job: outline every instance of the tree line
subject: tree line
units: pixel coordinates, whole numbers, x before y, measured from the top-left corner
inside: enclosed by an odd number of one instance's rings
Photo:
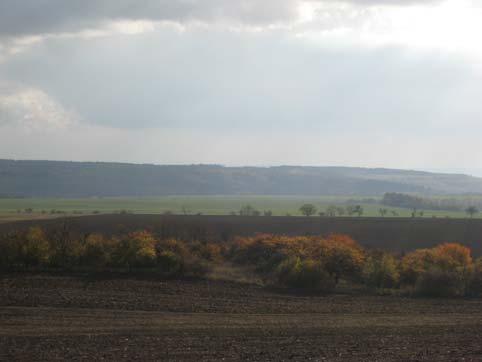
[[[404,255],[398,255],[377,250],[366,250],[348,235],[308,236],[284,236],[268,234],[261,234],[251,237],[238,237],[224,243],[164,238],[150,231],[142,230],[119,235],[107,236],[99,233],[76,236],[66,227],[46,231],[39,227],[32,227],[26,230],[10,232],[0,236],[0,269],[5,270],[121,271],[125,272],[146,271],[163,277],[184,276],[204,277],[213,266],[230,264],[255,271],[267,284],[279,287],[318,291],[326,293],[335,291],[339,285],[359,285],[369,289],[413,295],[456,297],[467,296],[482,296],[482,258],[473,259],[469,248],[456,243],[446,243],[427,249],[419,249]]]
[[[411,209],[415,212],[418,210],[434,210],[457,211],[464,211],[468,216],[472,217],[479,213],[479,208],[473,200],[467,199],[468,200],[451,198],[424,198],[419,196],[400,193],[385,193],[381,201],[383,205]]]

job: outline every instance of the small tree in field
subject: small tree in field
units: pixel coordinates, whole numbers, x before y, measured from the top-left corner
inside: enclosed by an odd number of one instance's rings
[[[337,207],[333,205],[331,205],[327,207],[326,211],[326,215],[330,217],[335,217],[337,213]]]
[[[363,207],[360,205],[350,205],[346,207],[346,212],[351,218],[353,215],[357,215],[359,217],[363,215],[364,211]]]
[[[242,216],[259,216],[260,214],[261,213],[252,206],[248,204],[249,205],[244,205],[239,212],[239,215]]]
[[[361,217],[363,215],[364,211],[363,207],[360,205],[356,205],[354,208],[354,213],[358,215],[358,217]]]
[[[479,212],[477,208],[473,206],[468,207],[465,211],[470,217],[471,218],[473,218],[475,214],[477,214]]]
[[[299,208],[300,211],[304,216],[309,217],[315,214],[316,214],[317,210],[315,206],[312,204],[305,204]]]

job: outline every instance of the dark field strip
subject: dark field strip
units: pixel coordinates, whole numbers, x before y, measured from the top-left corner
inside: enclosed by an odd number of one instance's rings
[[[302,296],[271,291],[252,285],[226,282],[175,280],[167,281],[124,279],[93,279],[47,276],[7,275],[0,278],[0,360],[10,361],[63,360],[171,360],[176,361],[241,360],[264,361],[296,360],[361,361],[482,361],[482,300],[446,299],[405,299],[394,297],[362,296],[358,295]]]
[[[45,358],[93,359],[102,357],[110,359],[165,359],[184,360],[215,359],[219,358],[265,360],[321,358],[338,359],[412,359],[429,360],[433,357],[450,360],[458,359],[475,360],[482,356],[481,340],[477,335],[482,325],[482,319],[461,315],[453,315],[448,319],[442,315],[413,316],[331,315],[265,315],[195,314],[147,312],[10,307],[0,309],[1,320],[0,341],[4,357],[16,359]],[[28,345],[27,349],[22,350],[22,345]]]
[[[126,233],[139,230],[148,230],[164,238],[172,237],[191,240],[202,240],[220,242],[231,240],[237,236],[250,236],[260,232],[288,235],[326,235],[332,233],[348,234],[365,247],[381,249],[394,252],[409,251],[419,248],[427,248],[446,242],[458,242],[470,247],[476,256],[482,256],[482,219],[453,219],[445,218],[429,219],[358,217],[341,217],[335,218],[323,217],[252,217],[230,216],[189,216],[137,215],[107,215],[85,216],[63,219],[34,220],[0,224],[0,233],[36,225],[40,225],[47,230],[62,227],[66,220],[69,230],[78,235],[97,232],[107,235]]]

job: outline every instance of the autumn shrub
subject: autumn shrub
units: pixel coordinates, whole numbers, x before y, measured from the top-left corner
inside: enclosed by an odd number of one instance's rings
[[[30,227],[27,232],[22,235],[18,241],[19,243],[19,248],[17,258],[18,262],[26,267],[33,266],[40,266],[45,265],[49,262],[50,256],[49,243],[43,230],[38,227]]]
[[[467,294],[472,277],[473,271],[473,264],[470,249],[459,244],[455,243],[445,243],[430,249],[421,249],[408,254],[401,260],[401,278],[402,284],[414,288],[415,294],[430,296],[458,296]]]
[[[8,269],[13,267],[19,263],[20,250],[21,242],[21,235],[17,232],[11,232],[1,236],[0,239],[0,269]]]
[[[113,251],[112,260],[114,266],[123,267],[130,269],[131,268],[154,267],[156,263],[156,240],[152,234],[146,231],[138,231],[127,234],[127,235],[116,240],[115,247]]]
[[[257,272],[266,275],[274,275],[279,284],[295,286],[306,288],[309,284],[316,286],[315,282],[308,281],[317,274],[320,285],[325,283],[327,277],[332,278],[330,284],[337,284],[340,278],[350,279],[360,275],[364,260],[364,250],[352,239],[343,235],[331,235],[327,237],[307,236],[298,236],[294,237],[259,234],[254,237],[236,239],[230,253],[233,261],[237,263],[252,265],[256,267]]]
[[[111,238],[107,238],[100,234],[92,234],[86,237],[84,248],[81,264],[86,266],[93,267],[100,269],[104,268],[111,265],[114,253],[116,246],[117,241]]]
[[[402,285],[406,285],[411,286],[415,285],[416,281],[428,270],[434,265],[434,255],[432,250],[428,249],[418,249],[404,256],[401,262],[400,269],[400,281]]]
[[[471,277],[471,278],[468,289],[470,295],[475,296],[482,296],[482,257],[480,257],[474,262],[473,271]]]
[[[84,253],[84,240],[71,233],[67,226],[64,226],[60,228],[49,232],[47,236],[50,251],[49,266],[54,268],[71,269],[80,265],[83,253]]]
[[[426,271],[417,279],[414,290],[416,295],[430,297],[452,297],[465,295],[464,282],[460,275],[451,271],[435,268],[433,268]]]
[[[191,253],[203,259],[208,261],[217,263],[222,262],[223,258],[224,250],[220,244],[207,242],[192,242],[189,246]]]
[[[184,267],[185,267],[183,258],[179,255],[171,251],[162,251],[157,254],[158,269],[162,272],[169,275],[182,275],[184,272]]]
[[[211,264],[206,260],[201,258],[194,255],[191,255],[184,260],[184,275],[192,277],[202,277],[206,275],[211,269]]]
[[[393,255],[382,252],[372,252],[366,259],[363,270],[363,279],[366,285],[373,288],[385,289],[388,288],[393,288],[397,286],[399,281],[398,261]]]
[[[275,236],[268,234],[260,234],[249,238],[236,238],[229,253],[233,261],[240,264],[246,264],[255,265],[258,272],[263,273],[267,273],[272,271],[284,260],[288,257],[287,248],[290,241],[288,238],[281,236]]]
[[[335,286],[334,280],[328,274],[324,269],[320,262],[310,259],[303,260],[299,257],[295,257],[293,258],[289,258],[280,263],[276,269],[274,274],[276,282],[278,285],[291,288],[313,290],[328,292],[333,290]]]

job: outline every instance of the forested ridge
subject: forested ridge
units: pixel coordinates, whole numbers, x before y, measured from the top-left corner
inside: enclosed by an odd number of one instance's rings
[[[338,167],[313,167],[291,166],[267,167],[226,167],[215,165],[162,165],[88,162],[30,161],[0,160],[0,197],[98,197],[121,196],[200,195],[381,195],[388,192],[396,192],[428,194],[449,194],[482,193],[482,179],[465,175],[439,174],[416,171]]]

